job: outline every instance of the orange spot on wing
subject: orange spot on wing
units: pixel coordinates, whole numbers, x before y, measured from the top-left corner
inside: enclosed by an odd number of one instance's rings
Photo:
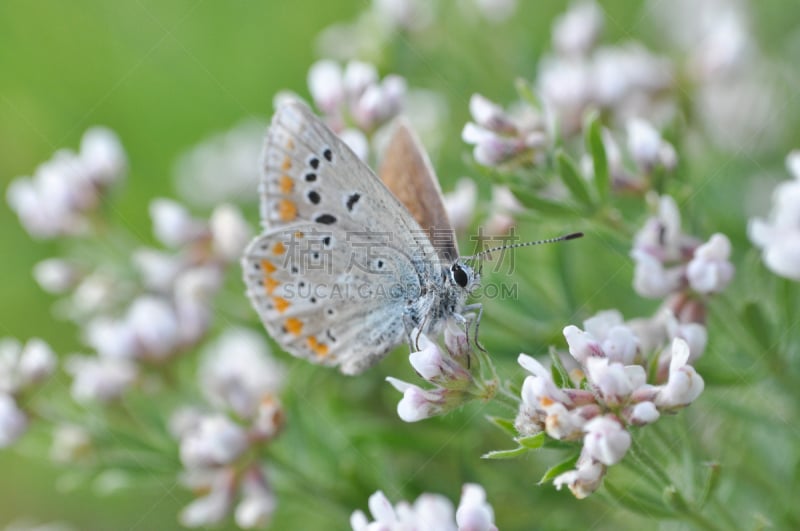
[[[290,318],[286,320],[285,325],[286,330],[292,335],[297,336],[302,332],[303,324],[299,319],[295,318]]]
[[[273,302],[275,306],[279,313],[283,313],[291,304],[285,299],[281,297],[274,297]]]
[[[286,175],[282,175],[279,179],[278,185],[280,190],[283,194],[290,194],[293,190],[294,186],[294,182],[290,177]]]
[[[277,269],[275,265],[272,262],[268,261],[270,260],[262,259],[260,263],[263,270],[264,270],[266,274],[270,274],[276,271]]]
[[[278,212],[279,216],[282,221],[290,221],[296,218],[297,214],[297,208],[295,204],[291,201],[286,199],[279,200],[278,208]]]
[[[281,168],[285,171],[289,170],[292,166],[292,162],[290,157],[287,154],[284,159],[281,165]]]
[[[322,357],[326,356],[328,353],[328,346],[324,344],[317,341],[316,337],[311,336],[307,339],[307,343],[309,347],[317,356]]]
[[[292,138],[288,138],[286,143],[286,147],[288,150],[292,150],[296,147]]]
[[[281,255],[285,253],[286,250],[284,244],[281,242],[277,242],[273,247],[273,253],[277,255]]]
[[[295,238],[300,239],[304,237],[304,233],[299,231],[296,231],[294,234]]]
[[[280,282],[270,277],[266,277],[264,281],[265,290],[268,295],[272,295],[274,291],[280,284]]]

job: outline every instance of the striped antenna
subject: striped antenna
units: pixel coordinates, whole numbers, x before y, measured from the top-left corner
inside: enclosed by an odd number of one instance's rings
[[[585,235],[581,232],[577,232],[553,238],[527,242],[523,242],[514,244],[494,247],[480,252],[473,256],[465,257],[465,259],[479,259],[486,255],[499,251],[543,244],[547,244],[565,241],[580,238]]]

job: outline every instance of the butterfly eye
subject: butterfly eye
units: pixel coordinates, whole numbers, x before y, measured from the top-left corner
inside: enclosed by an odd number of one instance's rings
[[[451,269],[452,273],[453,279],[457,285],[463,288],[467,286],[469,279],[468,275],[464,269],[458,264],[454,264]]]

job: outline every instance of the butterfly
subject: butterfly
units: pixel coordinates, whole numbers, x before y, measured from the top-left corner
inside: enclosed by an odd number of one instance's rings
[[[414,333],[436,334],[450,318],[466,326],[471,312],[479,318],[480,304],[466,305],[468,294],[479,285],[479,273],[459,257],[454,233],[444,208],[441,191],[425,151],[412,131],[403,121],[396,126],[383,160],[380,178],[303,103],[295,101],[283,104],[275,113],[268,132],[262,159],[262,175],[259,190],[263,233],[249,244],[241,261],[247,294],[269,334],[290,354],[325,366],[337,366],[344,374],[357,374],[370,367],[404,341],[415,344]]]

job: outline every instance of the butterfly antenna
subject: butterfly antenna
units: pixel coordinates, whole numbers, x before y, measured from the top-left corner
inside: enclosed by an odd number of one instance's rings
[[[581,232],[576,232],[557,237],[546,239],[499,246],[487,249],[466,258],[470,260],[478,260],[491,253],[505,250],[531,246],[535,245],[555,243],[580,238],[585,235]]]

